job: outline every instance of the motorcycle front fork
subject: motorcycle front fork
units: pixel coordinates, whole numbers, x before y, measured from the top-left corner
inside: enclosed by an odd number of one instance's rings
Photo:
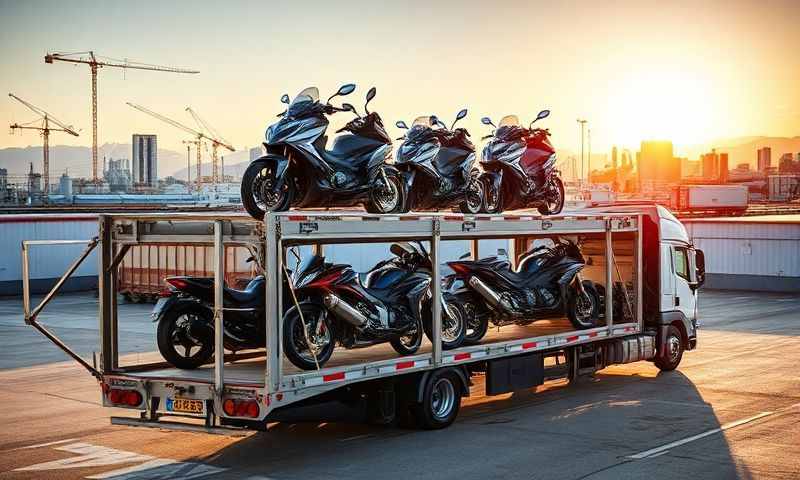
[[[575,276],[573,281],[577,283],[576,289],[581,296],[585,293],[583,285],[583,280],[581,277],[580,273],[577,273]]]

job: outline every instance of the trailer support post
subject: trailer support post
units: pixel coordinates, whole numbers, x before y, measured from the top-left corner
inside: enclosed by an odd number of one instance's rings
[[[223,222],[220,220],[214,220],[214,313],[215,367],[214,371],[215,389],[217,395],[221,395],[224,385],[224,377],[223,373],[224,363],[224,344],[223,339],[224,335],[223,326],[223,295],[224,273],[223,228]]]
[[[605,258],[605,313],[606,324],[610,337],[613,331],[613,271],[614,261],[613,254],[611,220],[607,218],[605,229],[605,243],[606,245]]]
[[[441,302],[442,297],[441,286],[440,257],[440,220],[436,217],[432,222],[431,252],[432,272],[432,286],[431,290],[432,296],[432,325],[433,363],[436,367],[442,364],[442,345],[441,340],[442,318],[442,310],[443,306]]]
[[[478,260],[479,256],[479,239],[473,239],[470,241],[471,251],[471,260],[476,261],[474,260]]]
[[[276,216],[270,213],[265,216],[266,228],[265,274],[267,279],[276,279],[267,283],[266,306],[265,310],[266,320],[266,364],[265,385],[267,395],[278,390],[279,384],[279,374],[278,367],[281,358],[282,344],[278,335],[279,333],[278,325],[281,321],[278,302],[281,297],[281,289],[283,273],[278,264],[283,252],[278,249],[279,232],[277,230]]]
[[[643,215],[639,214],[637,217],[636,244],[636,270],[635,274],[636,282],[636,322],[642,330],[644,325],[643,310],[643,241],[642,236],[643,228]]]
[[[99,227],[100,249],[98,274],[99,306],[99,330],[101,341],[101,358],[100,369],[103,374],[113,371],[115,365],[113,344],[114,338],[117,334],[114,323],[114,316],[112,312],[114,305],[114,298],[113,280],[109,266],[113,263],[113,254],[112,235],[113,221],[109,215],[99,215]]]

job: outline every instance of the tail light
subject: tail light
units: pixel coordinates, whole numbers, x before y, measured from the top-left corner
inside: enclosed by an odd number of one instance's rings
[[[110,403],[121,406],[134,407],[141,405],[144,397],[137,390],[127,389],[122,389],[108,388],[106,394],[107,398]]]
[[[228,398],[223,403],[223,410],[226,415],[233,417],[243,417],[256,418],[259,416],[260,410],[258,403],[255,399],[234,399]]]
[[[463,277],[470,273],[470,268],[465,264],[456,262],[447,263],[450,267],[458,276]]]
[[[167,298],[172,296],[175,292],[172,288],[166,287],[159,291],[158,296],[162,298]]]
[[[179,290],[186,290],[189,285],[187,281],[182,278],[174,277],[165,278],[165,282]]]

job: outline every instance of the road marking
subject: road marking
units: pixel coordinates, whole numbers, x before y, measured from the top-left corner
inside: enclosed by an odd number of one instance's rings
[[[70,438],[68,439],[55,441],[44,443],[26,446],[17,448],[12,450],[13,451],[17,450],[32,449],[40,448],[55,445],[66,443],[73,442],[77,440],[76,438]]]
[[[373,437],[375,435],[371,434],[361,434],[363,435],[352,436],[354,437],[349,437],[339,440],[341,442],[345,442]]]
[[[632,459],[638,459],[651,458],[658,455],[667,453],[669,449],[692,442],[705,437],[745,424],[773,414],[774,412],[762,412],[762,413],[743,419],[725,424],[717,428],[689,437],[673,442],[648,450],[626,457]]]
[[[138,464],[90,476],[89,479],[116,480],[156,480],[160,479],[181,480],[188,480],[221,473],[228,468],[215,467],[194,462],[180,462],[175,460],[158,458],[148,455],[140,454],[79,442],[57,447],[56,450],[77,454],[79,456],[42,463],[16,469],[15,471],[41,471],[99,467],[134,463]]]

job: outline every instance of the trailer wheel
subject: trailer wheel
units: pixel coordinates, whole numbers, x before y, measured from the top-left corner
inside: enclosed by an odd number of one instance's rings
[[[671,371],[678,367],[681,361],[684,350],[684,345],[681,333],[674,325],[669,325],[666,330],[666,334],[663,340],[663,348],[658,349],[661,352],[654,360],[655,365],[662,371]]]
[[[434,372],[428,377],[424,385],[420,385],[423,389],[422,402],[414,405],[414,412],[417,423],[420,428],[431,430],[444,428],[453,423],[460,409],[461,397],[461,381],[456,373],[450,369],[443,369]]]

